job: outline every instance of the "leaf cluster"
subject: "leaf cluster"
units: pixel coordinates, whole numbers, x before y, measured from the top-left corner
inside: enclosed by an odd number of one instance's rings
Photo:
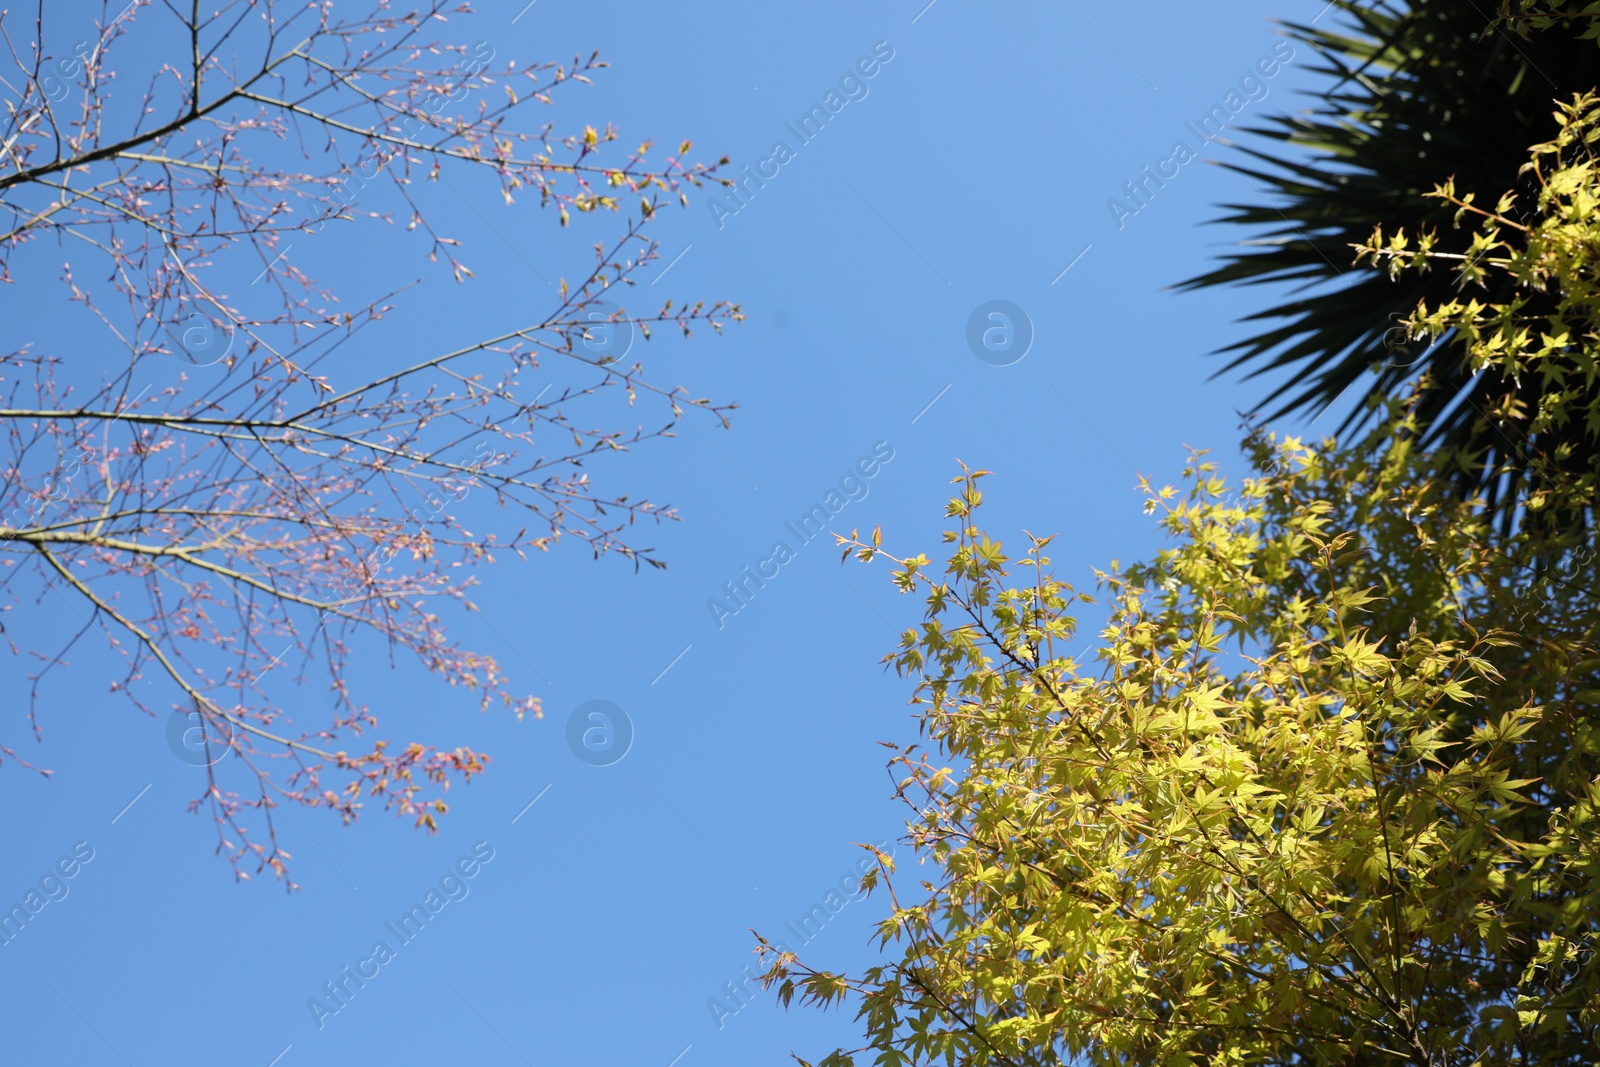
[[[1089,600],[1050,574],[1049,539],[1033,537],[1015,560],[978,524],[983,471],[963,471],[943,574],[921,556],[897,559],[896,582],[926,597],[926,616],[889,658],[915,685],[928,747],[902,749],[893,763],[912,841],[932,872],[916,900],[884,870],[894,908],[879,930],[889,961],[857,979],[810,969],[791,956],[774,960],[771,978],[822,1004],[854,997],[867,1030],[864,1048],[833,1053],[824,1064],[1011,1064],[1592,1063],[1600,1049],[1600,958],[1595,955],[1600,785],[1594,565],[1580,550],[1563,558],[1564,577],[1534,566],[1536,545],[1498,539],[1483,500],[1461,500],[1436,459],[1382,433],[1345,448],[1253,434],[1247,443],[1256,473],[1234,494],[1204,453],[1193,456],[1181,488],[1147,489],[1149,506],[1174,539],[1154,560],[1098,575],[1110,614],[1089,666],[1072,657],[1073,605]],[[885,554],[877,535],[847,546],[867,560]]]
[[[1464,253],[1441,253],[1435,233],[1408,234],[1403,228],[1385,237],[1381,226],[1358,250],[1358,258],[1384,266],[1392,278],[1414,277],[1442,265],[1455,280],[1451,294],[1423,302],[1402,322],[1408,338],[1435,344],[1448,340],[1459,347],[1473,377],[1500,380],[1505,388],[1485,395],[1480,414],[1514,456],[1503,472],[1525,486],[1524,504],[1540,529],[1585,527],[1591,519],[1600,446],[1600,368],[1595,359],[1600,340],[1600,287],[1596,281],[1596,257],[1600,252],[1600,180],[1593,146],[1600,137],[1600,96],[1591,91],[1560,105],[1555,117],[1560,131],[1554,140],[1535,146],[1522,174],[1537,187],[1531,210],[1519,221],[1511,216],[1519,197],[1509,190],[1491,206],[1479,205],[1476,193],[1460,190],[1453,180],[1441,184],[1429,196],[1455,208],[1455,224],[1472,223]],[[1469,452],[1456,457],[1465,468],[1478,458]],[[1501,300],[1488,296],[1511,285]]]

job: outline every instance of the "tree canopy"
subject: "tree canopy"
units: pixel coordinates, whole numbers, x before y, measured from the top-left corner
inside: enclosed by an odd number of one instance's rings
[[[1185,469],[1187,489],[1151,491],[1147,499],[1177,543],[1152,561],[1099,575],[1111,613],[1088,665],[1071,653],[1079,595],[1051,574],[1045,537],[1014,558],[979,526],[981,470],[964,474],[950,507],[952,552],[941,575],[921,555],[896,559],[900,587],[927,595],[927,620],[906,634],[892,663],[913,680],[929,749],[907,745],[895,759],[910,839],[936,871],[917,897],[884,868],[895,906],[880,935],[892,962],[847,979],[774,954],[771,977],[784,993],[822,1002],[857,993],[875,1063],[1106,1063],[1589,1062],[1600,1045],[1600,969],[1594,953],[1597,774],[1595,612],[1587,555],[1570,556],[1567,573],[1537,575],[1496,544],[1479,509],[1460,501],[1411,448],[1343,449],[1253,438],[1256,473],[1234,494],[1200,454]],[[876,539],[852,546],[869,560],[883,551]]]
[[[1252,473],[1233,486],[1206,452],[1192,454],[1180,487],[1142,488],[1172,544],[1149,561],[1097,572],[1098,593],[1079,593],[1052,572],[1047,536],[1010,551],[982,524],[982,471],[963,469],[948,507],[947,560],[886,552],[882,533],[844,539],[846,557],[891,560],[899,589],[924,596],[925,616],[886,660],[911,682],[923,743],[899,746],[891,763],[911,842],[928,872],[914,889],[884,856],[875,883],[891,890],[892,912],[877,931],[886,961],[856,976],[839,974],[763,942],[768,978],[785,1002],[857,1003],[866,1044],[827,1055],[823,1064],[1103,1064],[1590,1064],[1600,1057],[1600,583],[1593,540],[1596,360],[1599,96],[1585,91],[1560,102],[1548,138],[1524,153],[1519,188],[1484,190],[1441,179],[1409,212],[1352,242],[1362,260],[1417,300],[1397,318],[1407,338],[1454,344],[1462,373],[1523,390],[1490,397],[1476,432],[1504,434],[1505,464],[1480,469],[1436,432],[1441,380],[1430,367],[1399,397],[1373,396],[1355,440],[1308,442],[1254,425],[1243,443]],[[1108,614],[1088,653],[1080,651],[1076,617],[1098,598]],[[1447,243],[1423,217],[1460,225]]]

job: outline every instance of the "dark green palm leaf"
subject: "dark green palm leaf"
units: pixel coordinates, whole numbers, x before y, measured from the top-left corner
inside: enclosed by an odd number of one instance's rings
[[[1404,395],[1421,380],[1416,413],[1426,426],[1427,442],[1463,458],[1457,484],[1463,493],[1483,493],[1509,523],[1528,489],[1559,468],[1595,469],[1597,451],[1578,426],[1530,436],[1525,416],[1489,417],[1514,397],[1525,413],[1537,410],[1542,384],[1534,378],[1520,383],[1487,370],[1474,376],[1455,337],[1406,349],[1395,326],[1424,302],[1447,300],[1458,283],[1454,272],[1439,269],[1393,279],[1371,266],[1354,267],[1352,245],[1366,241],[1380,223],[1387,233],[1437,231],[1441,251],[1461,252],[1468,236],[1453,226],[1454,209],[1424,196],[1452,176],[1460,190],[1490,204],[1517,185],[1530,146],[1554,136],[1554,101],[1600,85],[1600,50],[1569,24],[1524,38],[1490,27],[1494,0],[1417,0],[1405,7],[1362,0],[1335,0],[1348,25],[1342,31],[1290,23],[1289,36],[1314,50],[1324,85],[1312,110],[1274,117],[1248,132],[1270,143],[1228,166],[1248,180],[1261,201],[1226,205],[1222,222],[1250,228],[1253,239],[1213,271],[1181,284],[1187,289],[1230,284],[1297,283],[1293,298],[1247,318],[1260,332],[1226,349],[1229,369],[1246,368],[1251,376],[1287,369],[1293,375],[1264,398],[1268,417],[1323,410],[1348,391],[1369,399]],[[1512,283],[1501,276],[1478,298],[1498,302],[1509,299]],[[1339,429],[1359,429],[1377,409],[1361,403]],[[1516,211],[1531,210],[1535,198],[1523,187]]]

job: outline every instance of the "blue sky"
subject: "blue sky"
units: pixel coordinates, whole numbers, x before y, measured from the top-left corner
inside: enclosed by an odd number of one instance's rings
[[[388,735],[479,747],[496,757],[488,775],[450,793],[451,811],[434,838],[375,811],[352,828],[316,813],[291,813],[298,894],[267,880],[238,885],[216,857],[210,820],[184,811],[203,780],[169,750],[163,727],[106,691],[115,658],[86,646],[47,688],[44,745],[25,738],[19,702],[28,663],[5,663],[6,741],[55,772],[50,780],[0,767],[4,863],[0,902],[10,906],[67,856],[66,891],[0,951],[0,1018],[17,1062],[302,1065],[375,1062],[706,1067],[814,1058],[858,1033],[849,1014],[781,1010],[767,993],[736,1010],[724,987],[753,962],[750,927],[775,938],[850,879],[863,842],[893,842],[902,829],[879,740],[914,741],[906,684],[879,664],[921,605],[894,592],[884,569],[841,563],[828,538],[802,543],[789,527],[837,490],[836,530],[882,524],[889,549],[938,557],[947,488],[961,461],[990,470],[986,525],[1007,543],[1051,532],[1058,572],[1083,588],[1108,561],[1149,555],[1161,541],[1135,490],[1136,472],[1175,482],[1188,446],[1210,447],[1236,472],[1237,415],[1263,393],[1261,384],[1209,378],[1220,364],[1205,354],[1242,335],[1234,320],[1268,301],[1270,292],[1170,293],[1239,235],[1204,225],[1220,202],[1257,197],[1246,181],[1206,162],[1228,154],[1190,129],[1234,92],[1247,119],[1299,105],[1311,57],[1286,54],[1273,20],[1317,17],[1321,0],[1126,6],[1103,0],[985,5],[957,0],[757,6],[693,0],[590,4],[485,0],[439,33],[520,61],[600,51],[612,69],[561,100],[553,118],[568,128],[614,121],[629,145],[647,137],[767,169],[742,206],[699,194],[656,226],[664,257],[643,276],[644,298],[733,299],[749,317],[723,334],[635,343],[654,378],[739,406],[729,431],[694,411],[678,435],[595,467],[607,487],[674,504],[684,520],[644,531],[669,569],[639,573],[617,556],[593,561],[579,545],[494,565],[478,598],[482,613],[448,619],[468,645],[495,653],[544,704],[545,719],[518,723],[375,653],[356,672]],[[546,276],[575,275],[605,221],[564,237],[532,202],[508,208],[472,183],[428,190],[435,217],[459,238],[477,278],[460,286],[427,261],[423,242],[372,223],[356,233],[329,228],[308,251],[327,277],[367,289],[420,278],[380,328],[363,336],[363,360],[473,337],[551,300]],[[55,282],[59,256],[48,250],[0,296],[7,336],[89,352],[99,337]],[[886,900],[841,897],[802,955],[818,967],[861,968]],[[631,721],[631,748],[609,766],[581,762],[567,746],[569,716],[590,701],[609,701]],[[1028,351],[980,358],[968,343],[973,313],[995,300],[1025,315],[979,323],[1032,332]],[[307,1006],[382,941],[399,948],[335,1015]],[[793,551],[735,615],[711,605],[746,568],[771,567],[778,540]],[[389,930],[433,889],[447,902],[409,943]],[[807,142],[794,129],[833,90],[844,103]],[[1127,182],[1155,191],[1142,205],[1126,196]],[[911,879],[916,859],[894,845]]]

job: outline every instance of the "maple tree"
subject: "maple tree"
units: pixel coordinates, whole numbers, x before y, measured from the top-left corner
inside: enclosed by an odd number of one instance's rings
[[[1233,491],[1214,460],[1195,452],[1180,488],[1141,486],[1172,544],[1149,561],[1096,573],[1108,615],[1087,656],[1075,650],[1078,616],[1093,599],[1053,575],[1046,536],[1010,552],[980,525],[982,471],[964,470],[949,506],[948,556],[941,573],[924,554],[888,555],[881,536],[842,538],[847,556],[891,559],[898,588],[925,596],[926,612],[887,660],[914,683],[923,743],[899,746],[890,765],[925,875],[913,889],[887,856],[867,884],[890,890],[892,909],[877,931],[886,961],[855,976],[831,972],[764,941],[765,978],[784,1002],[857,1003],[867,1041],[820,1061],[838,1067],[866,1054],[879,1064],[1254,1064],[1575,1065],[1600,1058],[1600,580],[1594,544],[1596,358],[1600,97],[1582,93],[1558,107],[1556,138],[1533,148],[1525,171],[1538,193],[1519,218],[1513,191],[1490,204],[1446,181],[1431,192],[1466,231],[1447,252],[1429,229],[1380,229],[1356,250],[1396,277],[1433,270],[1452,278],[1402,320],[1413,339],[1454,338],[1472,367],[1509,382],[1539,380],[1539,404],[1490,409],[1483,417],[1523,448],[1509,526],[1505,499],[1459,491],[1469,451],[1429,446],[1426,373],[1408,397],[1374,403],[1371,431],[1351,444],[1305,442],[1254,427],[1244,442],[1252,473]]]

